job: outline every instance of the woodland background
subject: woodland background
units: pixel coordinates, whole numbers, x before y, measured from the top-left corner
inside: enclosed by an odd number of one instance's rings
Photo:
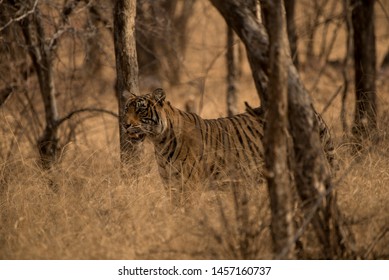
[[[219,192],[207,191],[199,195],[198,206],[189,213],[171,212],[167,195],[158,175],[150,145],[146,145],[139,165],[126,176],[120,173],[119,129],[116,116],[118,109],[113,29],[113,1],[0,1],[0,251],[1,259],[261,259],[273,259],[270,224],[271,216],[266,185],[260,186],[245,199],[237,199],[235,191]],[[352,58],[347,49],[347,16],[341,1],[295,0],[295,22],[297,38],[298,70],[318,112],[322,115],[333,133],[340,169],[333,179],[342,216],[341,222],[348,231],[346,242],[356,258],[389,259],[389,142],[387,131],[389,124],[389,57],[389,4],[387,0],[375,1],[375,9],[377,122],[377,132],[362,143],[362,149],[354,152],[355,140],[351,135],[355,102]],[[204,118],[216,118],[243,111],[245,101],[254,107],[260,104],[243,44],[236,35],[227,46],[228,27],[210,1],[144,1],[138,1],[137,46],[141,93],[163,86],[171,103],[179,108],[194,111]],[[322,258],[319,243],[308,229],[302,239],[303,253],[299,258]],[[236,102],[228,103],[227,54],[230,48],[234,49]],[[56,130],[55,147],[42,145],[49,125]],[[42,156],[42,150],[55,153],[54,162]],[[48,109],[44,98],[55,100],[55,110]],[[56,122],[51,124],[47,112],[55,114]],[[134,170],[139,179],[132,178]],[[40,62],[34,63],[34,54]]]

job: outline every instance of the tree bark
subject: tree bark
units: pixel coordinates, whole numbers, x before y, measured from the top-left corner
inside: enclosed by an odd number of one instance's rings
[[[234,33],[231,27],[227,27],[227,50],[226,54],[227,68],[227,115],[230,116],[237,114],[237,95],[236,91],[237,91],[236,83],[237,73],[235,55],[234,49],[237,47],[234,44]]]
[[[282,0],[276,0],[271,3],[268,2],[271,13],[268,16],[273,19],[268,23],[267,29],[269,36],[270,43],[269,58],[270,69],[268,90],[269,102],[266,117],[266,124],[264,137],[265,155],[265,161],[267,172],[267,178],[272,216],[271,229],[274,255],[287,259],[294,259],[294,232],[292,208],[293,203],[289,169],[288,164],[288,127],[287,110],[288,106],[287,91],[287,57],[291,55],[288,50],[288,45],[286,41],[286,36],[284,11]]]
[[[356,100],[354,122],[352,130],[353,134],[359,143],[364,139],[368,139],[374,133],[377,128],[377,112],[376,89],[375,80],[376,82],[376,50],[375,41],[374,18],[374,5],[375,1],[371,0],[352,0],[351,4],[354,8],[352,12],[352,17],[354,45],[355,88]]]
[[[351,9],[350,0],[343,0],[343,13],[347,31],[346,44],[346,51],[345,56],[343,61],[343,65],[342,74],[344,82],[344,86],[342,91],[341,106],[340,118],[344,134],[348,134],[349,131],[346,116],[346,105],[347,95],[350,83],[350,76],[348,70],[352,62],[353,42],[353,30],[351,14]]]
[[[114,9],[114,39],[116,63],[117,80],[116,87],[119,102],[119,120],[120,142],[120,148],[121,162],[127,164],[133,162],[137,162],[139,159],[140,147],[136,144],[132,144],[123,128],[124,118],[123,114],[125,107],[126,99],[123,92],[127,91],[132,94],[139,95],[138,68],[137,56],[136,49],[135,30],[136,0],[117,0]]]

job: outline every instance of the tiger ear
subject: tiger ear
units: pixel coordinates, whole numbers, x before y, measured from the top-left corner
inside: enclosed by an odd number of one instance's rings
[[[162,106],[166,98],[166,95],[163,89],[159,88],[158,88],[154,90],[152,94],[155,100]]]
[[[124,90],[122,94],[123,97],[127,99],[131,98],[132,97],[136,97],[136,95],[132,93],[128,92],[130,91]]]

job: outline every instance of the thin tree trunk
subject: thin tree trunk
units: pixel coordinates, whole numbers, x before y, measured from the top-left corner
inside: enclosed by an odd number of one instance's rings
[[[348,134],[348,126],[346,116],[346,104],[347,94],[349,89],[350,79],[348,70],[351,63],[351,59],[353,44],[353,31],[351,15],[351,9],[350,0],[343,0],[343,9],[344,17],[346,25],[347,32],[346,43],[346,53],[343,62],[342,77],[343,75],[344,84],[341,101],[342,102],[341,107],[340,117],[343,130],[344,134]]]
[[[290,55],[287,42],[284,11],[282,0],[276,0],[272,2],[267,2],[270,11],[269,15],[272,19],[268,24],[267,28],[270,42],[269,59],[270,68],[269,75],[269,100],[268,111],[266,115],[266,127],[264,140],[265,152],[265,160],[267,172],[268,191],[269,191],[272,216],[271,229],[274,255],[287,259],[294,259],[294,231],[292,209],[293,202],[290,178],[290,173],[288,165],[288,123],[287,112],[288,108],[287,75],[287,59]]]
[[[124,123],[123,114],[125,107],[126,99],[124,95],[125,91],[139,96],[138,67],[136,48],[135,31],[136,0],[117,0],[114,9],[114,39],[116,62],[117,81],[116,88],[119,102],[119,120],[120,142],[120,148],[121,162],[127,164],[132,162],[136,163],[139,159],[139,145],[131,143],[122,125]]]
[[[354,121],[352,131],[358,142],[364,139],[368,139],[375,131],[377,127],[377,112],[376,89],[375,80],[376,82],[376,49],[375,42],[374,19],[374,5],[375,1],[371,0],[352,0],[351,3],[354,7],[352,15],[354,46],[355,87],[356,95],[356,103]]]
[[[56,160],[58,148],[57,127],[58,114],[55,94],[56,92],[53,77],[53,71],[51,52],[45,42],[46,37],[44,31],[41,21],[41,16],[37,7],[32,16],[32,20],[25,18],[21,23],[22,30],[29,52],[32,61],[37,75],[45,111],[45,128],[43,134],[39,139],[37,144],[40,156],[42,168],[49,169]]]
[[[234,49],[237,47],[234,44],[234,33],[232,29],[227,25],[227,50],[226,54],[227,68],[227,115],[230,116],[237,114],[237,95],[236,90],[237,92],[236,83],[237,73],[235,55]]]

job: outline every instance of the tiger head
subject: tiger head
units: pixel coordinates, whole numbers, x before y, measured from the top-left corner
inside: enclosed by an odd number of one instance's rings
[[[155,138],[162,133],[165,126],[165,117],[162,109],[165,101],[166,96],[164,90],[159,88],[151,93],[139,96],[126,92],[125,96],[127,100],[124,112],[123,127],[130,139],[132,143],[142,142],[146,136],[153,138]]]

